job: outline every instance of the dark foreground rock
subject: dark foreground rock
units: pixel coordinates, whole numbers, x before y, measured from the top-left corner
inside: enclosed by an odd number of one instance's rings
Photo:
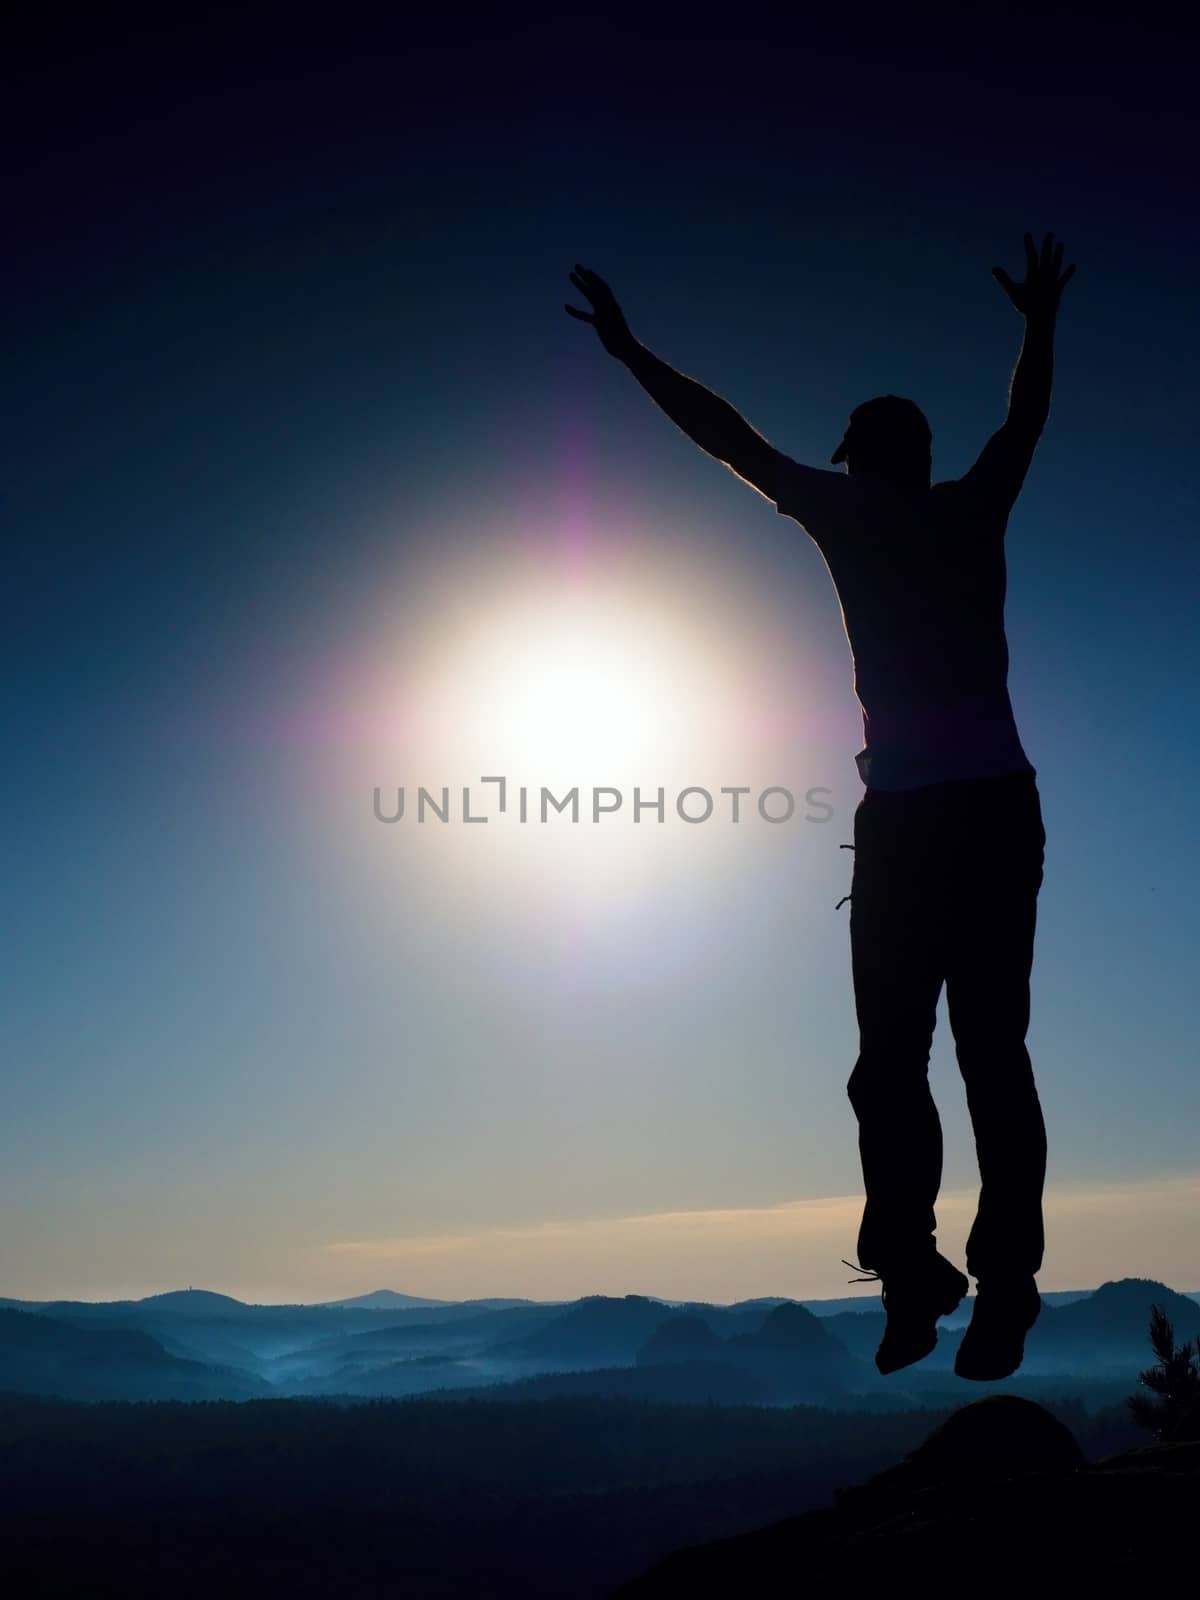
[[[1200,1502],[1200,1442],[1193,1418],[1171,1440],[1088,1465],[1070,1431],[1041,1407],[1016,1397],[995,1395],[957,1411],[899,1466],[837,1496],[834,1507],[791,1518],[758,1531],[677,1552],[616,1593],[623,1598],[749,1594],[822,1579],[858,1587],[891,1579],[929,1585],[984,1584],[988,1593],[1022,1584],[1039,1593],[1047,1581],[1125,1582],[1192,1568],[1195,1554],[1194,1518]]]

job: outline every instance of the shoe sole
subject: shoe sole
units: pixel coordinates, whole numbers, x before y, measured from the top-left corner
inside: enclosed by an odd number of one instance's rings
[[[1024,1351],[1014,1365],[986,1369],[965,1370],[956,1363],[953,1370],[956,1376],[965,1381],[976,1382],[1000,1382],[1012,1376],[1021,1368],[1024,1357]]]
[[[925,1359],[936,1347],[938,1340],[936,1325],[932,1333],[932,1337],[927,1346],[918,1353],[906,1356],[904,1360],[895,1363],[881,1364],[877,1353],[875,1359],[875,1365],[880,1374],[886,1376],[915,1364]],[[969,1281],[966,1276],[960,1274],[961,1288],[954,1294],[948,1286],[946,1297],[939,1305],[934,1314],[934,1321],[952,1313],[959,1305],[969,1289]]]
[[[885,1364],[880,1361],[878,1353],[875,1358],[875,1365],[881,1375],[887,1376],[920,1362],[933,1352],[937,1344],[937,1334],[935,1329],[932,1339],[926,1347],[915,1353],[907,1355],[903,1360]]]
[[[955,1375],[967,1381],[984,1382],[997,1382],[1012,1376],[1020,1369],[1024,1359],[1024,1340],[1016,1361],[1010,1364],[998,1364],[992,1367],[980,1366],[971,1367],[961,1366],[957,1358],[954,1367]]]
[[[1025,1340],[1036,1322],[1042,1308],[1039,1302],[1038,1312],[1029,1323],[1021,1335],[1015,1361],[1011,1364],[998,1364],[993,1367],[988,1367],[977,1364],[972,1368],[970,1364],[960,1366],[961,1350],[957,1353],[954,1368],[955,1375],[967,1381],[980,1382],[997,1382],[1012,1376],[1019,1370],[1023,1363],[1025,1353],[1024,1348]]]

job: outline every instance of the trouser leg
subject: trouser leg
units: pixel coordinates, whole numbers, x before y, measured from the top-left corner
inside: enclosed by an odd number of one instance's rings
[[[859,1125],[859,1145],[866,1199],[858,1241],[858,1260],[865,1269],[878,1271],[932,1249],[935,1226],[934,1208],[942,1173],[942,1132],[928,1080],[928,1063],[942,978],[939,899],[931,854],[935,842],[920,809],[911,799],[867,793],[856,812],[850,923],[852,969],[861,1049],[847,1088]]]
[[[978,1211],[967,1245],[967,1267],[972,1276],[992,1280],[1031,1275],[1041,1267],[1044,1245],[1042,1200],[1046,1163],[1046,1130],[1025,1039],[1030,1017],[1030,980],[1045,838],[1036,786],[1031,779],[992,786],[964,825],[964,836],[952,841],[960,870],[954,879],[946,976],[948,1009],[974,1133],[981,1181]]]

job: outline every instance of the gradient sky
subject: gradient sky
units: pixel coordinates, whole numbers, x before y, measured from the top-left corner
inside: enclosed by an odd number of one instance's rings
[[[796,459],[824,465],[855,402],[884,390],[913,396],[932,419],[936,477],[959,475],[1000,420],[1021,331],[989,268],[1020,265],[1022,231],[1055,229],[1079,266],[1062,311],[1053,415],[1008,533],[1011,696],[1040,782],[1048,839],[1030,1038],[1052,1140],[1046,1289],[1141,1273],[1200,1287],[1196,950],[1197,641],[1196,226],[1185,40],[1167,58],[1152,15],[1078,28],[1005,8],[991,37],[932,9],[835,37],[830,13],[739,9],[724,33],[639,8],[636,21],[358,23],[351,8],[332,38],[244,22],[224,35],[126,34],[110,9],[95,34],[19,41],[8,147],[20,152],[5,273],[10,367],[6,512],[3,1061],[0,1294],[101,1298],[195,1284],[260,1300],[330,1298],[380,1287],[445,1297],[639,1292],[711,1298],[844,1293],[861,1183],[845,1084],[855,1053],[845,894],[861,732],[838,610],[823,563],[800,529],[688,443],[562,306],[575,260],[607,276],[642,340],[725,396]],[[500,771],[514,783],[777,784],[830,790],[830,822],[464,826],[374,821],[372,786],[458,785]],[[943,1015],[932,1069],[948,1132],[943,1239],[960,1244],[969,1222],[973,1156]]]

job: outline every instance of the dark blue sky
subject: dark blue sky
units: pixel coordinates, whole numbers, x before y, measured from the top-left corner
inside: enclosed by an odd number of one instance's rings
[[[345,11],[317,31],[262,8],[236,24],[77,22],[16,40],[6,142],[18,155],[5,274],[10,374],[4,697],[10,759],[4,842],[15,960],[8,967],[10,1293],[89,1292],[186,1280],[299,1295],[362,1280],[346,1242],[756,1206],[854,1192],[858,1173],[842,1085],[853,1050],[843,932],[820,921],[844,866],[832,839],[805,843],[799,910],[787,914],[763,857],[750,889],[680,891],[660,930],[672,976],[638,980],[613,1050],[635,1075],[598,1074],[555,1122],[548,1076],[513,1071],[550,1048],[532,992],[563,1011],[555,1049],[597,1050],[626,927],[578,925],[596,985],[534,962],[556,939],[535,898],[520,914],[531,971],[514,975],[514,922],[472,920],[434,876],[404,890],[443,930],[384,959],[380,921],[356,917],[380,874],[335,828],[363,799],[345,699],[377,674],[389,597],[435,634],[453,573],[557,560],[559,523],[579,518],[596,571],[620,557],[730,594],[739,627],[766,616],[792,643],[754,669],[786,677],[807,708],[803,773],[833,788],[847,838],[858,733],[845,645],[825,571],[799,530],[693,449],[561,308],[577,259],[606,275],[647,344],[726,396],[789,454],[824,465],[853,404],[881,390],[913,395],[933,422],[935,477],[961,473],[1000,419],[1021,329],[988,271],[1019,265],[1021,232],[1053,228],[1079,266],[1061,317],[1055,408],[1009,534],[1011,690],[1051,833],[1032,1038],[1047,1087],[1054,1177],[1076,1186],[1192,1182],[1198,1094],[1190,994],[1196,947],[1197,474],[1193,46],[1151,11],[1111,20],[917,9],[900,15],[738,8],[720,27],[641,10],[634,19],[470,17],[386,24]],[[821,947],[806,967],[786,941],[716,984],[697,933],[748,904]],[[741,1084],[734,1128],[715,1037],[767,1064]],[[466,1093],[463,1065],[498,1037],[494,1085]],[[496,1292],[556,1292],[552,1268],[532,1267]],[[366,1148],[405,1172],[399,1189],[362,1178]],[[231,1236],[248,1205],[266,1212],[259,1249]],[[697,985],[723,995],[719,1024],[694,1012]],[[686,1289],[718,1296],[733,1280],[716,1266]],[[967,1148],[947,1181],[972,1181]],[[807,1027],[785,1010],[800,985]]]

